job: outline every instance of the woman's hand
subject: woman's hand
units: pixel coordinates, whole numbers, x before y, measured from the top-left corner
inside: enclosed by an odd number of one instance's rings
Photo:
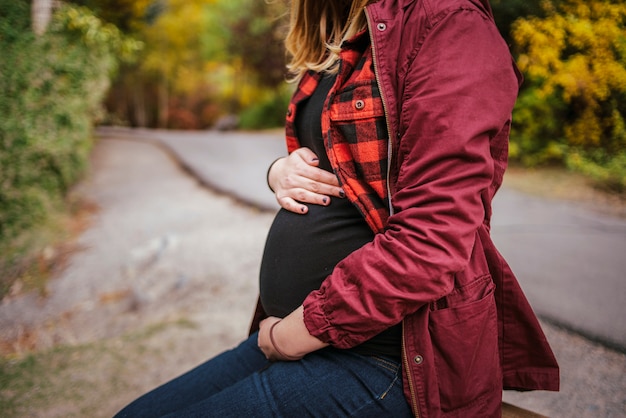
[[[301,306],[283,319],[272,317],[267,318],[260,323],[260,327],[258,335],[258,346],[265,355],[268,360],[275,361],[293,361],[298,360],[307,354],[327,346],[327,344],[310,335],[304,323],[303,316],[303,307]]]
[[[287,355],[286,353],[276,350],[276,336],[274,335],[277,331],[275,329],[281,321],[281,319],[276,317],[270,317],[262,321],[261,320],[258,336],[258,346],[265,355],[268,360],[273,361],[287,361],[298,360],[299,357]]]
[[[296,150],[289,155],[278,160],[270,167],[268,174],[268,184],[274,192],[279,205],[283,208],[295,213],[304,214],[308,212],[308,207],[303,203],[308,203],[326,206],[330,203],[332,197],[345,197],[344,193],[335,175],[318,167],[319,159],[310,149],[302,147]]]

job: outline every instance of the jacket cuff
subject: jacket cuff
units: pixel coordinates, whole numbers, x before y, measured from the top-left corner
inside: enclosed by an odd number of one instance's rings
[[[303,303],[304,311],[304,322],[307,329],[311,335],[319,339],[323,342],[340,349],[350,348],[350,346],[345,344],[345,339],[341,337],[339,332],[332,324],[332,316],[326,314],[323,308],[325,301],[325,296],[324,288],[309,294]],[[342,345],[342,339],[344,342]]]

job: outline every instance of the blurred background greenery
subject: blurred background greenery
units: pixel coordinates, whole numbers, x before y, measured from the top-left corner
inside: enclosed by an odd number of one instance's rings
[[[45,225],[59,225],[49,221],[77,205],[67,198],[69,189],[83,174],[93,142],[92,128],[99,124],[172,129],[261,129],[281,126],[292,86],[285,83],[285,56],[282,44],[287,20],[288,0],[78,0],[61,2],[49,0],[0,0],[0,277],[0,297],[16,277],[44,274],[47,262],[31,252]],[[623,195],[626,189],[626,3],[622,0],[492,0],[496,21],[526,78],[515,112],[510,151],[511,160],[526,166],[559,165],[586,175],[600,188]],[[47,24],[45,17],[49,10],[52,18]]]

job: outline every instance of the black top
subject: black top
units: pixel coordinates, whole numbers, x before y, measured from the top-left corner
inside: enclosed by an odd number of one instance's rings
[[[323,281],[332,271],[337,263],[354,251],[372,240],[374,235],[357,209],[348,199],[331,198],[331,204],[327,207],[310,204],[307,215],[297,214],[281,209],[276,216],[268,234],[260,270],[260,291],[263,308],[271,316],[284,317],[302,304],[306,296],[312,291],[318,289]],[[310,98],[299,105],[296,120],[296,130],[301,146],[310,148],[320,159],[319,167],[328,171],[332,171],[324,146],[320,120],[323,106],[327,95],[336,77],[326,76],[320,82],[319,86]],[[376,354],[399,356],[401,335],[400,326],[395,326],[352,350],[367,354]]]

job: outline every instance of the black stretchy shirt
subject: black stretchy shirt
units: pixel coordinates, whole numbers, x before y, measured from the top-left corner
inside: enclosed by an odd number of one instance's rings
[[[267,314],[282,318],[300,306],[311,291],[318,289],[323,281],[332,271],[337,263],[354,251],[372,240],[374,235],[357,209],[349,200],[333,197],[328,207],[310,204],[308,214],[297,214],[281,209],[277,214],[269,231],[262,260],[260,272],[260,286],[261,302]],[[325,76],[320,82],[319,86],[310,98],[299,105],[296,120],[296,129],[300,144],[311,149],[320,159],[319,167],[328,171],[332,171],[324,146],[320,120],[323,106],[327,95],[335,80],[333,76]],[[401,332],[399,324],[380,334],[353,350],[365,354],[399,356]]]

